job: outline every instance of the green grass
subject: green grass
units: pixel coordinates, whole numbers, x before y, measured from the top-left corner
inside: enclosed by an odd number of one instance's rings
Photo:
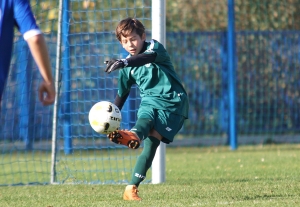
[[[140,202],[130,202],[122,200],[122,195],[125,185],[59,185],[0,187],[0,206],[42,206],[46,207],[71,206],[90,207],[94,206],[101,207],[108,206],[117,207],[122,206],[165,207],[182,206],[186,207],[193,206],[293,206],[300,206],[300,176],[299,172],[300,168],[300,145],[267,145],[263,146],[245,146],[239,147],[237,151],[232,151],[227,147],[183,148],[167,148],[166,167],[166,183],[156,185],[148,184],[143,184],[139,187],[140,195],[144,200]]]

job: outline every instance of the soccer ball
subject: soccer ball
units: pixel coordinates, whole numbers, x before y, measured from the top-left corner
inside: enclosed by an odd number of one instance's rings
[[[104,134],[108,134],[114,131],[119,129],[122,118],[121,113],[117,106],[114,104],[110,102],[106,101],[102,101],[93,105],[89,112],[89,122],[91,126],[97,133]]]

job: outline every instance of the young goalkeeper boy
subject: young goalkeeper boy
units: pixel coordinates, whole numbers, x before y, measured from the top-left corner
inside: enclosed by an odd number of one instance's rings
[[[163,142],[167,144],[171,143],[176,135],[183,125],[184,120],[188,118],[188,101],[187,94],[173,67],[169,56],[163,45],[154,39],[146,43],[146,35],[144,26],[139,20],[132,18],[127,18],[120,21],[115,31],[116,36],[125,50],[130,53],[126,59],[112,59],[106,62],[106,67],[105,72],[109,73],[115,70],[119,69],[118,91],[114,102],[121,110],[129,94],[132,85],[137,84],[140,91],[141,103],[138,111],[136,124],[130,131],[124,130],[118,130],[108,135],[111,141],[128,146],[130,148],[137,149],[142,141],[144,142],[144,147],[142,152],[136,162],[130,183],[126,188],[122,198],[125,200],[141,200],[137,193],[139,184],[145,179],[147,170],[150,168],[158,146]]]

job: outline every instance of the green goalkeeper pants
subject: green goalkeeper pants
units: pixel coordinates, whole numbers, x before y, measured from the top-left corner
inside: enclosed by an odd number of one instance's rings
[[[151,129],[153,128],[163,137],[162,142],[166,143],[167,144],[171,143],[173,141],[174,137],[182,127],[185,119],[183,116],[171,113],[167,111],[163,110],[154,109],[150,107],[140,107],[138,111],[138,119],[135,126],[130,130],[136,132],[140,139],[144,139],[149,136],[148,135]]]

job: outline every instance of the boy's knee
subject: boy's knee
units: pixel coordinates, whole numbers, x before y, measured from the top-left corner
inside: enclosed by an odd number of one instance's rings
[[[154,154],[157,148],[160,144],[160,140],[155,137],[151,136],[148,136],[144,141],[144,149],[143,153],[145,150],[145,152],[149,150],[154,152]]]
[[[160,142],[161,141],[163,137],[154,129],[151,129],[149,133],[149,137],[150,136],[157,138]]]

